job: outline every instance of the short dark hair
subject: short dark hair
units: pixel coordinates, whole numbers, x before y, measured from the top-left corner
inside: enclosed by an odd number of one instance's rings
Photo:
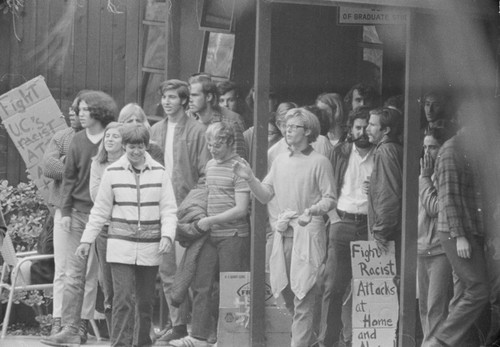
[[[367,121],[368,123],[370,116],[370,112],[371,108],[367,106],[361,106],[363,107],[358,107],[358,108],[349,112],[347,123],[347,128],[351,129],[356,119],[362,119]]]
[[[360,96],[364,97],[364,98],[373,102],[373,108],[378,107],[379,101],[380,96],[376,89],[372,86],[364,83],[358,83],[352,87],[346,95],[344,99],[347,109],[351,109],[353,94],[354,90],[357,90]]]
[[[104,92],[100,91],[90,90],[80,94],[79,104],[83,100],[88,106],[90,114],[90,117],[98,121],[105,127],[111,122],[116,120],[118,112],[118,108],[116,103],[112,97]]]
[[[239,98],[240,94],[239,91],[239,87],[235,82],[228,80],[224,80],[226,81],[222,81],[217,84],[217,88],[219,96],[221,96],[231,91],[234,91],[237,98]]]
[[[450,132],[448,129],[440,127],[434,127],[430,128],[426,128],[424,136],[430,136],[436,139],[440,145],[443,145],[451,136],[450,137]]]
[[[121,128],[122,138],[122,145],[125,146],[128,144],[144,144],[146,147],[149,146],[150,138],[150,134],[148,130],[144,125],[140,124],[126,124]]]
[[[176,79],[172,79],[164,81],[160,84],[159,90],[161,97],[167,91],[171,90],[175,90],[180,98],[185,100],[186,101],[182,104],[185,108],[188,104],[189,100],[189,86],[186,82]]]
[[[386,135],[391,138],[399,140],[403,130],[404,121],[402,112],[394,108],[383,107],[375,109],[369,111],[370,115],[376,115],[380,117],[380,123],[382,131],[388,127],[390,128],[390,132]]]
[[[206,97],[209,93],[213,95],[213,99],[211,105],[213,106],[217,106],[219,101],[219,95],[216,83],[211,80],[205,79],[207,78],[197,78],[192,80],[194,81],[192,83],[190,80],[190,86],[197,83],[201,85],[202,89],[202,91],[205,95]]]

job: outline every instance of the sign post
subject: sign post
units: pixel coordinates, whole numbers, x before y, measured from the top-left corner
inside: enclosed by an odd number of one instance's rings
[[[48,194],[48,184],[50,180],[44,177],[42,167],[42,160],[45,149],[53,136],[58,130],[66,128],[67,126],[62,113],[50,92],[42,76],[39,76],[0,96],[0,115],[3,124],[16,147],[20,153],[25,163],[31,179],[32,179],[44,198],[47,200]]]

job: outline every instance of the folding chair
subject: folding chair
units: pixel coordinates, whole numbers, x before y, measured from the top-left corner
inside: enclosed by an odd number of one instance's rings
[[[0,338],[5,338],[9,322],[13,301],[15,291],[39,290],[48,289],[53,287],[53,283],[28,285],[24,284],[17,285],[19,270],[23,263],[29,261],[35,261],[54,258],[54,254],[40,254],[36,251],[24,252],[20,252],[16,253],[10,235],[6,234],[0,253],[4,261],[0,278],[0,291],[5,288],[5,289],[9,290],[9,296],[1,333]],[[90,323],[93,329],[95,336],[98,341],[102,341],[98,327],[94,319],[90,319]],[[7,273],[11,267],[12,268],[11,279],[11,284],[5,282]]]
[[[28,285],[24,283],[18,285],[20,267],[24,262],[31,261],[35,261],[53,258],[54,254],[40,254],[36,251],[24,252],[20,252],[16,253],[10,235],[6,234],[3,242],[3,246],[0,250],[0,253],[4,261],[0,277],[0,291],[4,289],[9,290],[9,296],[2,327],[1,338],[5,338],[9,322],[13,301],[15,291],[39,290],[48,289],[53,287],[53,283]],[[6,282],[7,273],[11,270],[11,282],[10,284]]]

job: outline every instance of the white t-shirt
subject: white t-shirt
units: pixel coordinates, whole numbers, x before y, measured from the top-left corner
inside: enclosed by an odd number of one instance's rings
[[[168,124],[166,138],[165,143],[164,162],[166,170],[170,177],[172,176],[173,166],[173,148],[174,136],[176,125],[178,123],[175,123],[168,121]]]
[[[104,132],[104,131],[100,133],[93,135],[90,134],[87,128],[86,130],[86,134],[88,138],[92,143],[97,144],[103,138]]]

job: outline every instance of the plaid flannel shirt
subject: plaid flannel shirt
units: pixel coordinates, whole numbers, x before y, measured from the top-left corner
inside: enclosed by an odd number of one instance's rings
[[[436,161],[435,174],[437,184],[439,209],[437,230],[443,232],[449,232],[451,237],[468,236],[484,236],[484,229],[482,213],[482,202],[477,171],[477,166],[474,165],[474,161],[467,155],[461,139],[465,134],[460,134],[455,136],[444,144],[440,150]]]

